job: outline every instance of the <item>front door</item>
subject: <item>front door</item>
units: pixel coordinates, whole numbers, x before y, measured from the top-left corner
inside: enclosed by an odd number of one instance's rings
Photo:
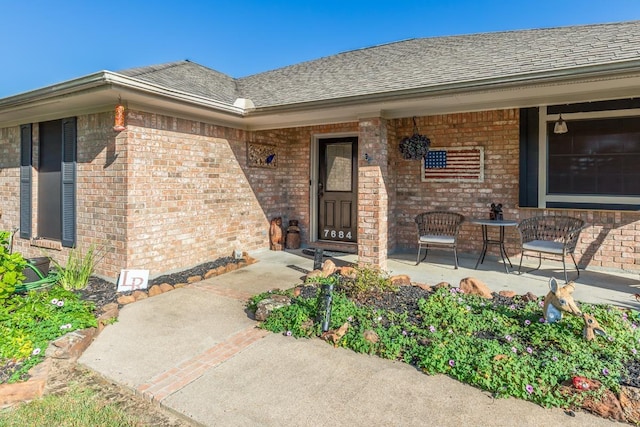
[[[318,206],[319,210],[318,221],[319,226],[318,233],[318,240],[356,243],[357,239],[357,137],[319,139],[319,163]]]

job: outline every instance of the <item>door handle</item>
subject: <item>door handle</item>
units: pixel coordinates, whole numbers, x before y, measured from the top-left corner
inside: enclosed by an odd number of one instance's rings
[[[324,192],[323,182],[319,182],[318,185],[318,196],[323,196]]]

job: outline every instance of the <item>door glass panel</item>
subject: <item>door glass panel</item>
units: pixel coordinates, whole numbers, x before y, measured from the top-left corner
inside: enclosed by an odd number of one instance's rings
[[[327,173],[326,186],[326,191],[351,191],[352,187],[352,143],[336,143],[327,145],[326,150]]]

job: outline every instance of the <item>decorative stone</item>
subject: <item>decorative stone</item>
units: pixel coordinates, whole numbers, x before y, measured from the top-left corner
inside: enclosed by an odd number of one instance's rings
[[[207,271],[204,276],[204,279],[208,279],[217,275],[217,269],[211,269]]]
[[[621,386],[620,395],[620,402],[624,416],[628,422],[636,425],[640,424],[640,389],[628,386]]]
[[[134,297],[135,301],[137,301],[148,298],[148,296],[146,292],[139,290],[137,290],[133,292],[132,295]]]
[[[262,321],[266,320],[272,311],[279,308],[290,305],[292,300],[288,297],[283,295],[272,295],[272,296],[261,301],[257,304],[257,308],[255,314],[255,320]]]
[[[371,330],[367,330],[363,332],[363,335],[364,339],[370,342],[375,344],[379,341],[379,337],[377,333],[375,331]]]
[[[113,319],[117,319],[119,313],[119,309],[117,304],[113,303],[108,306],[115,306],[107,310],[103,310],[102,314],[97,318],[98,326],[98,333],[102,331],[104,327],[111,323]]]
[[[220,275],[226,273],[227,271],[226,266],[221,266],[216,269],[217,273],[216,275]]]
[[[501,296],[508,298],[512,298],[516,296],[518,294],[514,291],[508,290],[502,290],[497,293]]]
[[[123,296],[119,296],[117,299],[118,304],[122,305],[126,305],[132,303],[136,301],[135,297],[132,296],[134,295],[121,295]]]
[[[198,275],[194,275],[187,278],[187,283],[194,283],[202,280],[202,276]]]
[[[328,277],[336,271],[336,267],[335,263],[331,260],[327,260],[323,263],[322,268],[322,272],[324,277]]]
[[[108,303],[101,308],[101,313],[106,313],[111,312],[115,310],[117,315],[118,308],[118,304],[116,303]]]
[[[442,281],[444,282],[440,282],[433,287],[436,289],[436,290],[438,289],[445,288],[449,288],[452,286],[447,282]]]
[[[584,378],[582,378],[578,387],[570,381],[564,384],[559,388],[560,392],[566,395],[579,395],[578,401],[580,401],[581,407],[586,410],[604,418],[610,418],[619,421],[623,421],[624,417],[620,402],[613,393],[613,392],[603,387],[600,381]]]
[[[177,283],[173,285],[174,289],[182,288],[188,285],[188,283]]]
[[[159,285],[153,285],[148,291],[148,296],[151,297],[158,295],[163,293]]]
[[[522,296],[522,299],[524,302],[528,302],[537,301],[538,297],[534,294],[531,292],[527,292],[526,294]]]
[[[321,277],[325,277],[322,271],[320,270],[314,270],[310,272],[305,276],[305,281],[311,279]]]
[[[470,277],[461,280],[459,287],[464,293],[472,295],[477,295],[489,299],[493,298],[491,291],[483,282],[476,278]]]
[[[344,266],[339,269],[339,274],[344,277],[351,279],[355,279],[357,276],[357,271],[355,268],[348,266]]]
[[[29,370],[30,380],[13,384],[0,384],[0,409],[11,407],[19,403],[27,402],[42,396],[44,391],[51,364],[51,358],[46,358],[43,362],[35,366]]]
[[[298,286],[294,288],[293,292],[293,296],[296,297],[300,296],[301,292],[301,288],[302,287]]]
[[[52,357],[58,359],[68,359],[74,362],[83,353],[93,340],[96,334],[97,330],[96,328],[89,328],[70,332],[50,343],[45,353],[46,357]]]
[[[225,266],[225,270],[226,272],[230,272],[236,270],[237,268],[237,264],[235,263],[230,263]]]
[[[409,276],[407,275],[401,274],[403,275],[396,275],[391,277],[390,280],[392,285],[395,286],[410,286],[411,284],[411,280]]]
[[[159,285],[159,286],[163,293],[166,292],[168,292],[174,289],[175,288],[171,285],[167,283],[163,283]]]
[[[413,283],[413,285],[423,290],[430,292],[432,291],[432,286],[429,285],[424,283]]]

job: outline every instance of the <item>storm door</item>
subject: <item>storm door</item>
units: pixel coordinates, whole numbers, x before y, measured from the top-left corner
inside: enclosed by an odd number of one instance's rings
[[[357,242],[357,137],[319,139],[319,162],[318,207],[319,211],[318,220],[319,227],[318,232],[318,240],[345,242]]]

